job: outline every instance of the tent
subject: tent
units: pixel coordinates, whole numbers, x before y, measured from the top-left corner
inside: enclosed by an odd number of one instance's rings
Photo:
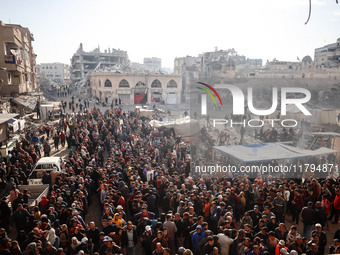
[[[335,153],[339,151],[330,149],[323,147],[313,151],[311,150],[307,150],[283,144],[279,143],[263,143],[261,144],[240,145],[234,146],[213,146],[214,149],[223,153],[231,156],[238,159],[243,162],[255,162],[276,160],[285,159],[290,159],[307,158],[311,156],[324,155]]]

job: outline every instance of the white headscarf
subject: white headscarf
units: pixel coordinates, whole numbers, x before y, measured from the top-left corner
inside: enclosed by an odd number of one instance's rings
[[[53,228],[52,227],[49,231],[47,238],[47,242],[48,240],[51,244],[53,246],[55,242],[56,238],[55,229]]]
[[[80,240],[79,242],[78,239],[74,236],[73,238],[72,236],[71,243],[71,247],[74,251],[80,244]],[[77,243],[75,245],[73,242],[75,239]]]

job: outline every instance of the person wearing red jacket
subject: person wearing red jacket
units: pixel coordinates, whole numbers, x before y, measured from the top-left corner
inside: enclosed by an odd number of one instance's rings
[[[294,192],[294,197],[292,202],[293,206],[292,220],[294,223],[294,219],[296,224],[297,225],[299,221],[299,217],[301,209],[304,205],[304,202],[301,194],[300,194],[298,189],[295,189]]]
[[[125,198],[122,196],[121,192],[118,192],[117,194],[119,198],[117,204],[117,206],[120,205],[124,208],[122,209],[125,210]]]
[[[330,217],[330,220],[335,213],[335,221],[331,224],[337,224],[339,220],[340,204],[340,191],[338,191],[340,190],[336,191],[336,195],[333,203],[333,211]]]
[[[61,142],[62,147],[65,147],[65,143],[66,137],[65,133],[62,131],[61,132],[59,138]]]

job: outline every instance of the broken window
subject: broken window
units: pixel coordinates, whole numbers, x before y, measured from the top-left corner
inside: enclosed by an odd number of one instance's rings
[[[138,88],[142,88],[146,87],[146,84],[143,82],[139,81],[136,85],[135,87]]]
[[[152,88],[161,88],[162,86],[161,82],[157,79],[153,81],[151,85]]]
[[[112,87],[112,84],[110,80],[108,78],[105,82],[105,85],[103,86],[108,87]]]
[[[130,86],[128,81],[124,79],[119,83],[119,84],[120,89],[122,87],[129,88]]]

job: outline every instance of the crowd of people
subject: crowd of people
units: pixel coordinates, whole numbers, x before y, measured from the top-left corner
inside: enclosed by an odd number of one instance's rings
[[[102,111],[95,108],[84,113],[64,116],[53,130],[45,124],[44,156],[49,156],[50,149],[45,150],[46,143],[50,146],[47,139],[53,138],[56,150],[61,140],[71,148],[70,157],[62,163],[62,173],[45,173],[43,178],[50,184],[50,193],[42,198],[38,205],[32,208],[28,203],[30,195],[29,186],[21,193],[16,186],[25,184],[29,173],[40,156],[38,144],[42,140],[31,130],[4,161],[0,169],[1,206],[0,253],[17,255],[50,254],[86,255],[125,254],[166,255],[170,254],[197,255],[236,255],[271,254],[276,255],[299,254],[317,255],[340,253],[340,230],[336,231],[333,240],[327,240],[328,223],[334,217],[334,224],[338,224],[340,208],[340,192],[338,179],[321,180],[311,177],[305,180],[256,176],[253,180],[242,174],[224,178],[198,177],[190,175],[190,145],[174,135],[173,130],[165,129],[157,130],[148,124],[148,119],[139,117],[137,112],[124,112],[119,108]],[[101,211],[101,219],[87,219],[90,206]],[[303,224],[303,232],[298,234],[298,224]],[[12,230],[17,232],[16,238],[11,240]],[[295,224],[290,226],[286,222],[291,219]]]

